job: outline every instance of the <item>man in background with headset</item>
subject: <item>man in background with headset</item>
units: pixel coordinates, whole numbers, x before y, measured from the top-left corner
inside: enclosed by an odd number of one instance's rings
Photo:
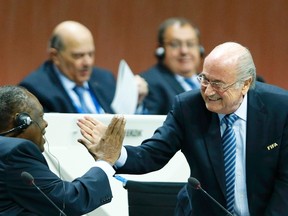
[[[140,74],[148,84],[149,88],[149,92],[144,101],[145,106],[150,114],[166,115],[171,108],[175,95],[193,89],[199,89],[200,87],[196,77],[198,71],[204,54],[204,49],[200,43],[200,33],[199,29],[184,18],[171,18],[164,21],[160,26],[158,32],[158,47],[156,50],[155,54],[158,60],[158,63],[148,70]]]
[[[49,169],[48,165],[43,155],[45,139],[45,128],[49,125],[43,118],[44,113],[43,108],[36,97],[28,91],[22,87],[12,86],[0,87],[0,194],[0,215],[73,215],[77,216],[85,214],[111,201],[112,195],[110,184],[111,179],[115,172],[112,167],[118,158],[124,136],[124,132],[123,128],[119,127],[119,122],[117,118],[113,122],[113,131],[107,132],[107,141],[113,145],[102,146],[96,150],[87,148],[95,160],[95,165],[91,168],[82,176],[71,182],[63,181]],[[123,134],[119,140],[112,139],[108,141],[113,133]],[[41,191],[49,197],[44,196]]]

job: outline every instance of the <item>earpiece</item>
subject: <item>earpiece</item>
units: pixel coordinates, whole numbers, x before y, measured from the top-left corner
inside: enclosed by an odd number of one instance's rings
[[[15,121],[16,127],[19,127],[19,129],[26,129],[30,124],[31,126],[32,120],[29,114],[25,113],[20,113],[16,115]]]
[[[0,136],[6,136],[6,135],[11,133],[14,132],[19,132],[26,129],[27,128],[31,125],[33,121],[32,120],[29,114],[25,113],[20,113],[16,115],[15,120],[15,127],[7,131],[0,133]]]
[[[165,51],[164,47],[158,47],[157,49],[156,47],[155,54],[158,59],[162,59],[164,57]]]
[[[205,54],[205,50],[203,46],[201,44],[199,47],[199,50],[201,58],[204,58]]]
[[[156,57],[160,60],[161,60],[163,59],[165,54],[165,50],[164,47],[160,46],[161,47],[156,48],[155,53]],[[205,54],[205,50],[203,46],[201,44],[199,47],[199,50],[201,58],[204,58]]]

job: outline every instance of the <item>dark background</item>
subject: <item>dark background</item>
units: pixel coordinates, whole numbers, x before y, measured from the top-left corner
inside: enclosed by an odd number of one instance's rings
[[[40,65],[47,57],[47,46],[50,35],[54,27],[59,23],[65,20],[73,20],[81,22],[91,30],[94,36],[96,48],[96,55],[95,64],[110,70],[116,75],[120,60],[125,59],[135,74],[146,69],[156,62],[154,55],[158,25],[165,19],[174,16],[180,16],[188,18],[200,28],[202,37],[201,41],[207,53],[218,44],[228,41],[236,41],[249,48],[254,58],[258,74],[262,75],[268,82],[288,89],[287,69],[288,63],[288,0],[245,0],[241,1],[233,0],[98,0],[0,0],[0,27],[1,31],[0,38],[1,43],[0,50],[0,85],[9,84],[16,84],[25,76]]]

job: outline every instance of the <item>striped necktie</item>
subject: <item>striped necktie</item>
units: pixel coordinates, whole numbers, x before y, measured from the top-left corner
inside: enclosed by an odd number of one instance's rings
[[[81,86],[75,86],[73,89],[77,95],[79,99],[81,105],[81,109],[82,113],[91,113],[91,112],[87,106],[85,102],[84,97],[85,88]]]
[[[225,176],[226,178],[226,192],[227,210],[232,213],[234,212],[234,195],[235,177],[235,173],[236,151],[236,139],[234,131],[232,127],[234,123],[238,118],[237,114],[232,113],[232,114],[227,115],[223,118],[223,122],[226,124],[226,128],[222,136],[222,141],[224,157]]]
[[[191,90],[198,89],[197,85],[189,78],[184,78],[184,81],[193,89]]]

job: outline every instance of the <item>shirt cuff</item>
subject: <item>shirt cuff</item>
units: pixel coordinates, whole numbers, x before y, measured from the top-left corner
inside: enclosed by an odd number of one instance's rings
[[[122,147],[120,156],[118,160],[116,162],[114,166],[116,169],[119,168],[121,168],[125,163],[127,159],[127,151],[125,147]]]
[[[115,171],[112,167],[108,162],[101,160],[99,160],[94,163],[94,167],[98,167],[102,169],[104,171],[108,178],[109,183],[111,186],[111,182],[115,173]]]

